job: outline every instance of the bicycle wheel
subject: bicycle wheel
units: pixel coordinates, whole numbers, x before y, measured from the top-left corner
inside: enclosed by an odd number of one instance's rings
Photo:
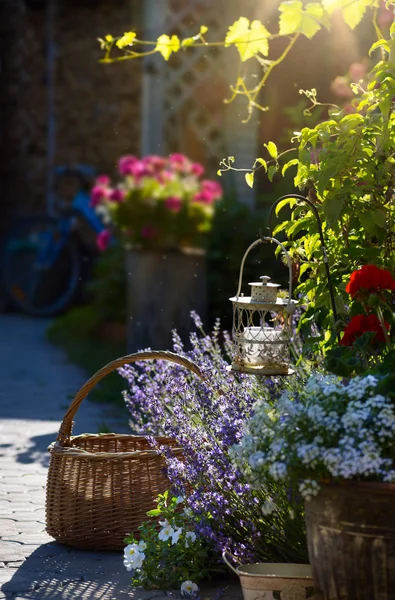
[[[2,261],[2,272],[5,291],[13,305],[27,314],[38,316],[52,316],[65,310],[74,299],[78,290],[81,278],[82,260],[79,245],[75,239],[66,232],[62,232],[60,225],[56,220],[49,217],[36,217],[19,221],[11,231],[4,243]]]

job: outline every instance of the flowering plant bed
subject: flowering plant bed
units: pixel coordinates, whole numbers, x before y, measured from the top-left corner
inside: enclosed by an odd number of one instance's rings
[[[307,383],[304,390],[297,394],[285,393],[276,408],[270,408],[263,400],[256,403],[254,415],[249,422],[249,434],[243,438],[240,445],[233,448],[233,455],[236,462],[255,486],[266,485],[268,480],[285,481],[307,499],[318,492],[321,481],[348,479],[395,482],[395,449],[393,443],[395,432],[395,409],[392,397],[381,395],[386,380],[369,375],[364,377],[355,377],[345,384],[335,376],[312,376]]]
[[[132,535],[126,540],[127,544],[124,550],[124,567],[133,574],[133,585],[142,586],[149,589],[157,588],[162,589],[180,589],[183,594],[190,595],[198,590],[197,583],[214,573],[222,570],[219,561],[219,556],[214,553],[212,544],[203,537],[196,534],[196,519],[189,508],[180,509],[185,500],[181,497],[172,497],[168,491],[158,496],[157,503],[157,508],[148,512],[147,516],[152,518],[142,524],[139,529],[139,541]]]
[[[91,202],[97,212],[109,226],[113,226],[124,243],[144,248],[174,248],[204,245],[204,234],[210,230],[215,208],[215,202],[222,197],[222,187],[215,181],[203,179],[204,169],[202,165],[192,162],[183,154],[173,154],[168,158],[152,155],[139,159],[134,156],[124,156],[119,160],[118,168],[122,181],[114,185],[106,175],[99,176],[91,193]],[[110,231],[106,230],[97,236],[99,248],[106,249],[110,239]]]
[[[186,497],[186,504],[197,518],[196,533],[211,541],[218,552],[228,550],[242,562],[261,561],[306,563],[307,559],[302,505],[300,499],[292,504],[286,485],[271,481],[266,486],[256,489],[247,482],[241,471],[232,464],[228,449],[240,439],[256,398],[265,398],[269,404],[275,402],[283,385],[279,379],[258,381],[253,377],[232,374],[226,370],[231,352],[231,343],[227,334],[221,332],[218,321],[211,336],[204,333],[200,319],[194,314],[195,322],[201,334],[193,332],[189,335],[193,350],[186,352],[177,333],[173,333],[174,349],[198,362],[206,379],[200,384],[179,369],[169,369],[164,362],[158,362],[154,369],[144,363],[120,369],[121,375],[128,380],[129,389],[124,398],[131,413],[134,430],[150,436],[167,432],[183,449],[183,460],[167,459],[168,476],[177,493]],[[269,514],[274,500],[276,505],[276,514]],[[290,384],[294,387],[302,383],[299,378]]]

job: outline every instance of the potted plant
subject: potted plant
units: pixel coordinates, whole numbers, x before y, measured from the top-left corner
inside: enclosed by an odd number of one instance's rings
[[[183,336],[188,331],[189,312],[194,309],[205,315],[206,270],[204,244],[213,219],[216,201],[222,197],[222,188],[217,182],[202,178],[204,170],[200,164],[192,162],[183,154],[174,154],[169,157],[149,156],[139,159],[133,156],[123,156],[117,165],[122,180],[114,186],[107,176],[100,176],[92,190],[91,200],[97,212],[110,227],[98,236],[98,246],[103,250],[107,249],[112,233],[126,249],[126,269],[128,292],[128,345],[131,352],[145,347],[160,348],[168,347],[171,342],[171,329],[177,327]]]
[[[334,348],[327,358],[327,365],[343,376],[328,374],[313,375],[300,393],[285,393],[275,407],[261,401],[255,406],[255,413],[249,422],[249,433],[233,451],[235,463],[244,466],[244,471],[254,486],[267,485],[268,481],[283,481],[304,497],[309,554],[315,581],[325,600],[370,600],[377,597],[391,600],[395,587],[395,518],[393,508],[395,497],[395,407],[394,368],[395,364],[394,323],[395,280],[389,271],[368,265],[352,274],[346,289],[352,298],[351,307],[352,318],[344,330],[339,349]]]

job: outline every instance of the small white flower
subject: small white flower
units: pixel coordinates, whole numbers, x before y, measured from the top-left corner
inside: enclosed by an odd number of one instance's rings
[[[164,521],[159,521],[159,526],[160,524],[163,528],[170,527],[170,523],[169,522],[166,518]]]
[[[188,580],[182,583],[181,588],[181,594],[185,596],[189,596],[189,597],[197,593],[199,589],[196,583]]]
[[[178,505],[184,502],[184,498],[182,496],[178,496],[176,499],[176,504]]]
[[[174,533],[174,530],[170,525],[166,526],[159,532],[158,536],[159,540],[163,541],[167,541],[172,537]]]
[[[124,550],[124,557],[127,561],[128,560],[132,559],[134,555],[140,551],[139,545],[135,543],[126,546]]]
[[[193,514],[192,510],[188,507],[186,509],[185,507],[182,514],[188,517],[191,517]]]
[[[124,561],[123,561],[125,568],[129,571],[139,568],[141,568],[143,562],[145,558],[145,554],[141,550],[138,544],[129,544],[124,550]]]
[[[138,546],[140,551],[142,551],[146,550],[147,546],[147,544],[142,540],[140,540]]]
[[[181,534],[182,534],[182,528],[177,528],[179,529],[174,530],[171,537],[172,537],[172,543],[173,545],[177,543]]]
[[[192,543],[196,541],[196,534],[193,532],[187,532],[186,534],[185,547],[188,548],[189,548],[190,544],[191,541]]]

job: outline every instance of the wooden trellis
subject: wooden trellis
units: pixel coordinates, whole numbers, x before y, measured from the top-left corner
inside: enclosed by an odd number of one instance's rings
[[[161,56],[147,58],[145,64],[142,108],[143,116],[142,139],[142,153],[153,153],[183,152],[205,163],[209,172],[215,173],[222,158],[232,155],[236,157],[239,166],[250,167],[256,157],[258,130],[258,114],[254,115],[247,124],[241,122],[247,115],[246,99],[242,97],[226,107],[222,99],[230,96],[229,85],[236,80],[238,58],[236,49],[208,49],[201,47],[176,53],[166,64]],[[209,28],[210,39],[222,40],[229,25],[241,15],[239,10],[230,9],[228,0],[147,0],[145,4],[145,38],[154,39],[162,33],[177,34],[181,39],[197,34],[202,23]],[[251,204],[253,200],[253,192],[246,186],[243,174],[238,174],[233,177],[228,176],[223,180],[225,184],[232,184],[239,198]],[[243,16],[250,16],[252,3],[248,0],[242,6]],[[251,61],[243,68],[256,69],[256,63]]]

